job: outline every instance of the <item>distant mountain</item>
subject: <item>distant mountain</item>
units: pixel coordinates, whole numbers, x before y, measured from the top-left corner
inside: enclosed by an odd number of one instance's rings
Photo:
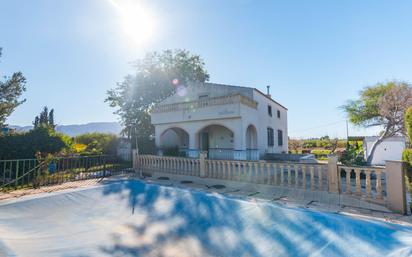
[[[92,123],[83,124],[69,125],[58,125],[56,128],[57,131],[66,134],[70,136],[74,136],[86,133],[90,133],[95,132],[105,133],[120,134],[122,127],[119,123],[115,122],[94,122]],[[17,126],[11,125],[10,127],[14,129],[18,132],[24,132],[28,131],[34,127],[32,126]]]
[[[18,132],[26,132],[32,129],[34,127],[32,126],[22,126],[12,125],[7,126],[9,127],[16,130]]]

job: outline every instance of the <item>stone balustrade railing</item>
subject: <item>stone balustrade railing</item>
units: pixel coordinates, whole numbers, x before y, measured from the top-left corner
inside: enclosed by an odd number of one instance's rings
[[[209,106],[232,104],[238,103],[243,104],[252,108],[257,109],[257,102],[249,98],[239,94],[224,96],[208,98],[193,101],[178,103],[166,104],[160,105],[156,105],[153,110],[153,113],[170,112],[177,111],[190,110],[202,108],[205,108]]]
[[[340,170],[340,180],[341,192],[346,194],[359,196],[370,200],[383,201],[386,194],[386,172],[384,167],[350,167],[338,165],[338,169]]]
[[[337,164],[337,158],[331,157],[327,164],[281,163],[258,161],[224,160],[210,160],[205,158],[206,154],[200,153],[200,159],[133,154],[133,168],[151,172],[158,172],[199,177],[261,184],[284,187],[290,189],[295,189],[315,191],[322,191],[334,194],[340,194],[384,205],[393,210],[402,213],[406,213],[406,192],[405,179],[406,165],[402,162],[388,161],[386,167],[350,167]]]
[[[150,171],[162,171],[173,174],[193,176],[199,176],[200,172],[199,159],[186,158],[176,157],[156,156],[152,155],[140,155],[138,161],[139,165],[145,170]]]
[[[263,184],[312,190],[327,191],[328,187],[327,164],[305,164],[297,163],[293,164],[289,163],[274,163],[250,161],[234,161],[212,160],[206,160],[206,176],[210,178],[223,179],[245,182]]]

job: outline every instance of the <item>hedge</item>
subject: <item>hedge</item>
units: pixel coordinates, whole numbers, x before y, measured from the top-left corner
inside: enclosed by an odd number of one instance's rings
[[[412,149],[405,149],[403,152],[402,156],[402,160],[407,162],[409,164],[408,167],[408,171],[412,172]]]

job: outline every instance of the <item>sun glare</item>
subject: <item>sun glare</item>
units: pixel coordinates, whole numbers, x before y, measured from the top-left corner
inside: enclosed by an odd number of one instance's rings
[[[148,42],[153,36],[155,29],[155,21],[149,9],[143,5],[142,1],[136,0],[108,0],[115,8],[119,16],[122,30],[126,37],[135,45],[141,45]]]

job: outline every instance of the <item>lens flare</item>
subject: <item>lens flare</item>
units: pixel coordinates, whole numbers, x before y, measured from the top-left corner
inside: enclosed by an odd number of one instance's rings
[[[153,37],[155,29],[155,20],[151,13],[149,9],[142,4],[142,1],[124,0],[108,0],[116,10],[120,23],[123,32],[128,39],[133,43],[139,45],[146,43]]]

